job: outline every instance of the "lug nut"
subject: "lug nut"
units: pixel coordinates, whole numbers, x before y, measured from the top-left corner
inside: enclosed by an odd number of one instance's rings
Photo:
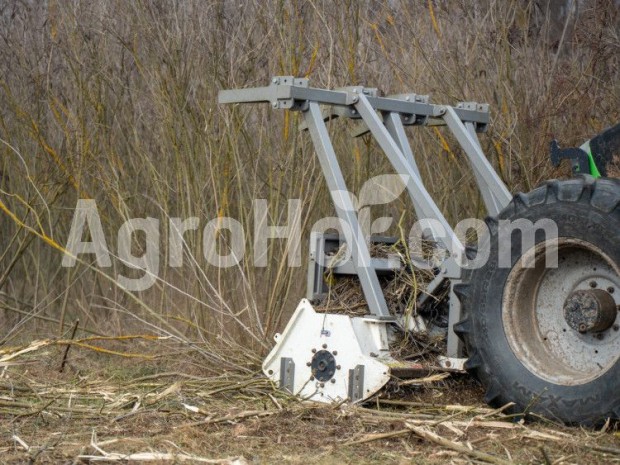
[[[620,325],[616,324],[613,327],[614,331],[616,331],[620,330]]]
[[[321,382],[319,385],[319,387],[324,388],[325,387],[325,383]]]
[[[327,344],[323,344],[322,347],[324,349],[328,348],[327,347]]]
[[[337,383],[336,382],[336,379],[334,378],[332,378],[330,382],[333,384]]]
[[[615,291],[614,287],[611,287],[611,286],[607,288],[607,292],[611,294],[613,294]]]
[[[335,357],[338,353],[335,349],[332,353]]]
[[[341,365],[336,365],[336,369],[339,370],[341,369]]]
[[[597,285],[596,281],[590,281],[589,286],[592,288],[596,288],[597,286]]]
[[[316,353],[317,351],[314,347],[311,351],[312,353]]]
[[[306,366],[310,367],[312,364],[311,362],[307,362],[306,365]]]

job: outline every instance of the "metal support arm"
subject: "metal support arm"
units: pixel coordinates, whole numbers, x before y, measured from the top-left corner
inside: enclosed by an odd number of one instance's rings
[[[308,110],[304,114],[305,121],[310,132],[322,170],[332,197],[337,214],[344,227],[348,226],[349,231],[345,230],[347,241],[358,276],[370,311],[373,315],[387,319],[392,319],[390,314],[375,270],[371,263],[370,255],[366,241],[358,221],[356,211],[352,202],[341,171],[318,103],[310,101]]]

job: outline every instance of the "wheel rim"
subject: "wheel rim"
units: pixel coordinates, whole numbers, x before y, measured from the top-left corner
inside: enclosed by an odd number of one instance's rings
[[[615,321],[603,330],[580,332],[569,325],[565,317],[564,307],[571,297],[592,289],[604,290],[612,297],[616,306],[620,305],[620,274],[616,265],[604,252],[588,242],[572,238],[560,238],[556,241],[542,242],[527,252],[512,269],[507,280],[503,295],[502,316],[504,330],[512,351],[528,370],[539,377],[555,384],[570,385],[584,384],[601,376],[615,365],[620,356],[620,314],[616,310]],[[546,251],[557,251],[558,268],[546,268]]]

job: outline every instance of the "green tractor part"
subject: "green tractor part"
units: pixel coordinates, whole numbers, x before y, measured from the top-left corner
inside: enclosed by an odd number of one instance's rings
[[[587,141],[578,148],[570,148],[560,149],[556,140],[551,141],[551,159],[553,166],[558,167],[563,159],[569,159],[571,162],[572,171],[574,175],[583,174],[589,174],[595,178],[606,177],[609,165],[613,162],[615,157],[620,157],[620,123],[605,130],[593,138]]]

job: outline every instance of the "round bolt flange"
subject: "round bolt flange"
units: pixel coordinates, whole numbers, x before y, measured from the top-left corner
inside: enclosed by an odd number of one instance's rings
[[[333,355],[328,350],[319,350],[313,357],[311,361],[311,371],[313,376],[320,382],[325,382],[333,378],[336,370],[336,361]]]

